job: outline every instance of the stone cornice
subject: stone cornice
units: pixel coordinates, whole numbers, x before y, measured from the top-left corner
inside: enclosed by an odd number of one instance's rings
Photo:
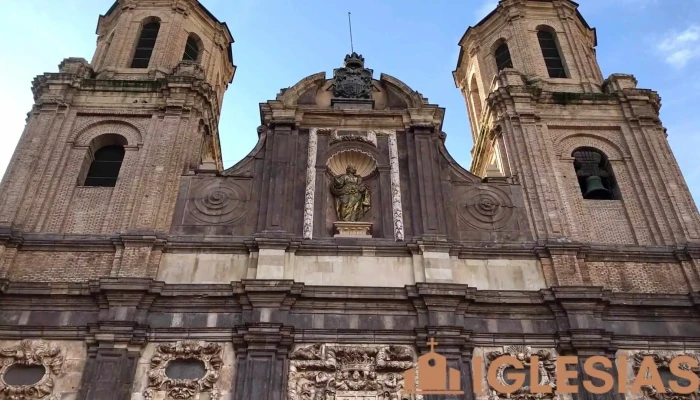
[[[610,353],[619,348],[634,348],[642,343],[645,347],[665,343],[692,345],[700,344],[700,336],[690,333],[699,320],[699,293],[671,295],[667,294],[618,293],[598,287],[555,287],[538,291],[504,291],[480,290],[466,285],[422,283],[395,288],[309,286],[293,281],[250,280],[216,285],[176,285],[145,279],[121,278],[104,278],[86,283],[34,283],[1,281],[0,310],[0,324],[0,338],[36,337],[82,340],[97,346],[140,346],[147,340],[178,340],[185,337],[203,339],[214,337],[221,341],[231,337],[237,347],[247,350],[285,352],[292,341],[319,340],[355,342],[383,336],[401,341],[422,340],[428,335],[443,338],[452,350],[470,352],[470,347],[520,343],[556,345],[560,350],[583,354]],[[648,323],[665,324],[666,328],[654,329],[647,327]],[[403,322],[386,325],[382,322],[393,318]]]
[[[391,239],[351,240],[338,241],[331,238],[306,240],[286,234],[279,236],[271,232],[254,237],[201,237],[170,235],[160,232],[131,232],[117,236],[107,235],[77,235],[30,233],[6,227],[0,230],[0,243],[10,247],[18,247],[20,251],[80,251],[111,252],[126,245],[149,245],[162,247],[165,252],[179,253],[195,251],[205,251],[213,253],[226,253],[247,254],[263,248],[282,249],[302,255],[361,255],[370,253],[376,256],[399,257],[430,251],[444,252],[461,259],[488,259],[492,258],[531,259],[547,258],[554,254],[573,254],[588,262],[650,262],[654,263],[686,261],[700,258],[700,243],[689,243],[673,246],[612,245],[572,242],[541,241],[489,243],[465,241],[427,241],[416,238],[403,242],[397,242]]]

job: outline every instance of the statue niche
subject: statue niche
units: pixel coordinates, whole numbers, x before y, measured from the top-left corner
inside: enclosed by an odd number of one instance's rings
[[[350,165],[346,167],[346,173],[333,178],[331,185],[331,191],[334,197],[334,206],[338,220],[345,222],[360,222],[371,207],[371,196],[369,188],[362,182],[362,177],[357,174],[357,170],[354,166]]]
[[[333,197],[333,204],[337,219],[334,226],[338,232],[335,237],[357,237],[361,238],[370,237],[371,223],[363,221],[366,215],[371,208],[371,192],[369,188],[363,181],[376,167],[375,159],[364,153],[350,150],[338,153],[331,157],[328,164],[332,176],[330,184],[330,191]]]

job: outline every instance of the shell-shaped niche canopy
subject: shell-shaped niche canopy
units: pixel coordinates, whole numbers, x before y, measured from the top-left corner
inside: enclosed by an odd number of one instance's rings
[[[327,167],[334,176],[345,174],[348,166],[354,166],[357,174],[364,178],[370,175],[376,168],[376,160],[368,153],[358,150],[354,150],[343,150],[332,155],[327,162]]]

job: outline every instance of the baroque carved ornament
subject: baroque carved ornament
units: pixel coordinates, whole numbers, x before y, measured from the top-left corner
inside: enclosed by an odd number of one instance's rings
[[[316,344],[299,348],[291,354],[288,381],[288,400],[344,400],[348,399],[397,400],[413,399],[400,393],[404,387],[403,372],[416,366],[417,357],[413,347],[397,345],[346,345]]]
[[[334,71],[333,88],[333,96],[339,98],[362,99],[370,99],[372,92],[372,70],[364,67],[364,57],[354,52],[346,56],[344,62],[344,67]]]
[[[47,397],[52,395],[54,386],[54,380],[61,374],[64,360],[59,348],[40,340],[24,340],[17,346],[0,349],[0,357],[2,357],[2,365],[0,369],[0,398],[10,400],[32,400],[43,399],[58,400],[57,396]],[[14,374],[12,369],[26,368],[25,373]]]
[[[146,400],[154,399],[157,391],[165,391],[169,399],[183,400],[194,399],[196,394],[209,391],[211,400],[219,400],[221,395],[216,385],[219,378],[223,361],[221,357],[222,350],[220,344],[198,341],[186,340],[172,344],[161,344],[156,347],[156,351],[151,360],[148,376],[148,387],[143,393]],[[181,378],[182,372],[176,374],[168,369],[178,360],[199,363],[204,367],[199,378]],[[174,374],[170,377],[168,373]]]
[[[318,128],[311,128],[309,131],[309,138],[307,164],[304,211],[303,232],[303,239],[312,239],[313,233],[313,216],[316,176],[316,168],[315,168],[317,153]]]
[[[661,374],[670,373],[670,364],[673,359],[680,356],[690,356],[700,362],[700,353],[689,351],[641,351],[634,354],[631,360],[635,376],[638,375],[642,362],[645,357],[651,357],[655,363],[657,371]],[[645,385],[641,387],[644,398],[648,399],[663,400],[695,400],[700,399],[700,394],[698,391],[688,394],[683,394],[677,393],[672,390],[662,376],[665,392],[658,391],[654,386]],[[700,377],[700,368],[695,368],[691,369],[689,365],[681,363],[680,368],[686,370],[690,370]],[[686,386],[688,383],[677,382],[680,386]],[[671,379],[681,380],[675,377]]]
[[[532,356],[537,356],[539,366],[538,371],[539,383],[542,387],[546,385],[552,387],[552,393],[531,393],[530,388],[527,384],[529,383],[529,378],[526,379],[525,384],[514,393],[508,394],[499,392],[490,387],[489,400],[495,400],[506,398],[513,400],[521,400],[552,399],[556,396],[555,392],[556,388],[556,355],[548,350],[541,350],[533,354],[530,346],[515,345],[517,346],[505,346],[503,351],[495,351],[487,354],[487,371],[491,362],[502,356],[510,356],[515,358],[521,362],[525,369],[518,372],[521,373],[527,373],[530,368]],[[496,376],[500,384],[506,386],[511,384],[512,380],[508,379],[506,371],[510,366],[508,365],[503,365],[498,368]]]

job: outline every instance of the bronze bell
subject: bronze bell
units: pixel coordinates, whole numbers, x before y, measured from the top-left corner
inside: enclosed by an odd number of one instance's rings
[[[609,200],[613,198],[611,193],[608,189],[604,187],[602,180],[600,176],[593,175],[586,178],[586,190],[583,196],[585,199],[600,200]]]

